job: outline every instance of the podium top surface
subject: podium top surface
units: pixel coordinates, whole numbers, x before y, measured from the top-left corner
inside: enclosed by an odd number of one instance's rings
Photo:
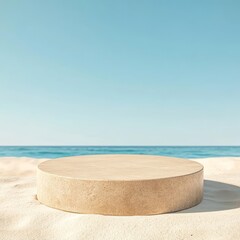
[[[66,178],[71,178],[85,180],[97,180],[101,181],[119,180],[117,181],[145,180],[167,178],[175,177],[192,174],[202,170],[203,166],[196,162],[184,159],[161,156],[143,155],[90,155],[84,156],[68,157],[45,161],[38,165],[38,169],[46,173]]]

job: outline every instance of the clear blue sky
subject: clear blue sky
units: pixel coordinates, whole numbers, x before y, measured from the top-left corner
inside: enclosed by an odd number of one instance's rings
[[[234,145],[240,145],[240,0],[171,1],[127,1],[90,1],[50,1],[0,0],[0,145]]]

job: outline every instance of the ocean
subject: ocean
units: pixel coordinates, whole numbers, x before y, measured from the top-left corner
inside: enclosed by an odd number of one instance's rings
[[[177,157],[186,158],[196,158],[219,157],[223,157],[227,156],[236,157],[240,157],[240,146],[0,146],[0,157],[21,157],[44,158],[57,158],[61,157],[82,155],[99,154],[136,154],[157,155]]]

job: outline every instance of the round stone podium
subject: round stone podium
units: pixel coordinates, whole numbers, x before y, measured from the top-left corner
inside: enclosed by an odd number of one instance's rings
[[[39,164],[37,171],[37,197],[40,202],[50,207],[67,211],[72,212],[92,214],[117,215],[147,215],[173,212],[192,207],[201,202],[203,193],[203,166],[196,162],[184,159],[168,157],[145,155],[90,155],[86,156],[69,157],[46,161]]]

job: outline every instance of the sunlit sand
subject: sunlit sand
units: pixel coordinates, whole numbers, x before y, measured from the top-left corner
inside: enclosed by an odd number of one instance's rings
[[[37,162],[45,161],[28,158],[11,158],[0,158],[0,218],[1,234],[0,239],[107,239],[197,239],[240,239],[240,158],[221,158],[193,159],[204,165],[204,175],[205,181],[203,201],[195,207],[179,212],[166,214],[147,216],[113,216],[78,214],[66,212],[47,207],[39,202],[36,198],[36,170]]]

